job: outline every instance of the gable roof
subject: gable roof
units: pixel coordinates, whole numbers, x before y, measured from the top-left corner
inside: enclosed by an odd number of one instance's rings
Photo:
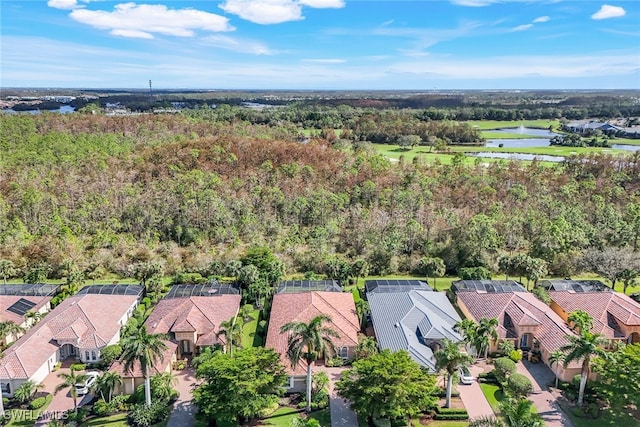
[[[325,324],[339,334],[339,338],[332,338],[335,347],[355,347],[358,343],[358,334],[360,327],[353,296],[350,292],[327,292],[313,291],[302,293],[286,293],[274,295],[265,347],[273,349],[280,354],[282,362],[289,374],[300,375],[304,374],[306,370],[306,364],[303,360],[295,369],[291,369],[291,364],[287,358],[286,354],[288,346],[288,334],[280,333],[281,327],[290,322],[308,322],[320,314],[330,315],[332,321],[331,325]]]
[[[119,333],[121,325],[119,321],[136,301],[138,296],[128,295],[107,295],[88,294],[72,296],[64,300],[43,319],[5,351],[5,355],[0,361],[0,377],[25,379],[29,378],[57,351],[60,346],[56,340],[77,341],[77,346],[81,348],[99,348],[107,344]]]
[[[199,346],[216,344],[225,342],[216,336],[220,323],[227,321],[237,314],[241,300],[241,296],[236,294],[227,294],[212,296],[198,296],[164,299],[160,300],[145,323],[149,333],[158,333],[167,334],[181,332],[195,332],[198,337],[195,344]]]
[[[476,321],[482,318],[497,318],[499,322],[498,331],[499,338],[515,338],[509,320],[515,325],[524,326],[538,326],[535,335],[542,347],[549,351],[553,351],[567,344],[566,336],[574,334],[562,318],[549,307],[529,292],[519,292],[492,294],[473,291],[461,291],[456,294],[459,301],[462,301]]]
[[[446,338],[454,342],[462,341],[461,335],[453,329],[454,324],[461,320],[459,316],[444,293],[421,290],[412,290],[408,292],[382,293],[367,293],[373,326],[380,348],[394,351],[407,350],[415,361],[425,367],[435,371],[435,360],[433,356],[433,350],[427,346],[429,340],[439,340]]]
[[[579,309],[588,313],[593,318],[593,323],[592,332],[602,334],[607,338],[624,338],[621,332],[616,329],[609,316],[612,316],[616,321],[629,326],[636,326],[640,325],[640,304],[626,295],[616,292],[588,292],[550,291],[549,294],[552,300],[568,313]]]

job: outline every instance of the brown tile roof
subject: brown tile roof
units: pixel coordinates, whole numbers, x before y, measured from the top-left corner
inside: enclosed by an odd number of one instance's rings
[[[58,350],[59,346],[54,339],[56,336],[61,339],[78,339],[80,348],[98,348],[104,345],[119,333],[121,326],[118,322],[127,312],[136,300],[137,296],[87,294],[69,297],[63,301],[43,319],[5,351],[5,355],[0,361],[0,377],[7,378],[29,378]],[[92,347],[96,344],[100,346]]]
[[[593,319],[593,323],[592,332],[602,334],[608,338],[623,338],[620,332],[616,331],[609,323],[609,314],[615,318],[617,322],[627,325],[632,326],[640,325],[640,304],[626,295],[616,292],[590,292],[550,291],[549,293],[552,300],[569,313],[579,309],[588,313]]]
[[[501,338],[506,338],[507,329],[504,324],[506,312],[515,324],[524,325],[539,325],[535,335],[543,348],[549,351],[553,351],[567,344],[566,336],[575,334],[568,326],[551,308],[535,297],[531,292],[518,292],[497,294],[493,293],[480,293],[472,291],[457,292],[457,298],[462,301],[477,322],[481,318],[496,318],[500,321],[498,331]]]
[[[181,298],[172,298],[160,300],[145,323],[150,333],[162,333],[167,334],[179,332],[197,332],[198,338],[196,345],[212,345],[220,342],[216,336],[220,323],[228,320],[237,314],[241,300],[241,295],[218,295],[214,296],[197,296]]]
[[[284,294],[274,294],[266,343],[266,347],[275,349],[281,356],[281,360],[289,374],[303,375],[306,371],[306,363],[302,362],[293,370],[289,361],[286,356],[288,345],[288,334],[280,334],[281,327],[290,322],[308,322],[320,314],[326,314],[332,318],[332,327],[341,337],[332,339],[335,347],[355,347],[358,342],[359,322],[352,293],[330,292],[323,292],[315,291],[313,292]]]
[[[150,370],[150,374],[153,375],[159,373],[165,372],[172,360],[177,348],[177,343],[168,340],[164,341],[167,346],[160,359],[154,364]],[[116,372],[124,378],[141,378],[143,377],[139,362],[135,362],[130,372],[124,370],[124,363],[117,361],[110,366],[109,371]]]
[[[32,311],[38,311],[50,301],[52,297],[34,296],[12,295],[0,295],[0,322],[11,321],[17,325],[21,325],[25,321],[25,317],[9,311],[8,308],[21,299],[28,300],[36,305],[29,310]]]

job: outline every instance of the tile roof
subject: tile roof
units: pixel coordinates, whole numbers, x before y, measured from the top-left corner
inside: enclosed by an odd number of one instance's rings
[[[553,351],[567,344],[566,336],[575,334],[565,322],[551,308],[535,297],[531,292],[518,292],[498,294],[482,293],[471,291],[462,291],[457,293],[458,300],[463,302],[473,317],[477,321],[481,318],[497,318],[499,322],[498,331],[500,338],[516,338],[508,335],[510,329],[509,325],[505,325],[505,313],[517,325],[534,325],[539,327],[534,335],[538,340],[543,348],[549,351]]]
[[[0,377],[7,378],[29,378],[60,348],[54,337],[73,340],[78,339],[77,345],[81,348],[98,348],[104,345],[119,333],[121,326],[118,322],[127,312],[137,299],[137,296],[105,295],[90,294],[72,296],[64,300],[43,319],[5,351],[5,355],[0,361]],[[96,344],[100,346],[92,347]]]
[[[439,340],[446,338],[455,342],[461,341],[462,337],[453,328],[456,322],[461,320],[455,309],[451,304],[444,293],[427,290],[412,290],[408,292],[388,293],[368,293],[367,297],[370,306],[372,322],[380,348],[394,351],[407,350],[413,359],[424,367],[435,370],[435,362],[432,349],[425,344],[423,340]]]
[[[550,291],[549,294],[553,301],[569,313],[579,309],[587,312],[593,319],[593,324],[592,331],[596,333],[601,333],[607,338],[623,338],[622,334],[610,325],[609,318],[609,314],[613,316],[617,322],[631,326],[635,326],[640,325],[640,304],[626,295],[616,292],[592,292],[576,293],[568,291]]]
[[[241,295],[225,294],[215,296],[199,296],[164,299],[158,303],[145,323],[150,333],[160,333],[167,334],[179,332],[196,332],[198,336],[196,345],[211,345],[223,342],[217,339],[216,334],[221,322],[227,321],[237,314],[241,300]]]
[[[326,292],[313,291],[306,293],[274,294],[266,343],[266,347],[275,349],[281,356],[281,360],[289,374],[301,375],[306,372],[306,364],[303,360],[294,371],[286,355],[288,344],[288,335],[280,333],[281,327],[290,322],[308,322],[320,314],[325,314],[331,317],[333,323],[329,326],[341,337],[332,339],[335,347],[355,347],[358,343],[358,336],[360,326],[352,293]]]
[[[50,301],[52,297],[46,296],[36,296],[14,295],[0,295],[0,322],[11,321],[17,325],[21,325],[25,321],[25,317],[8,310],[11,306],[21,299],[24,299],[35,304],[29,311],[38,311]]]
[[[150,370],[150,374],[153,375],[159,373],[165,372],[168,366],[171,362],[177,348],[177,343],[166,340],[165,343],[168,347],[163,352],[161,358],[157,360]],[[124,378],[141,378],[143,377],[139,362],[135,362],[132,368],[128,373],[124,368],[124,364],[120,361],[115,361],[110,367],[109,371],[118,373]]]

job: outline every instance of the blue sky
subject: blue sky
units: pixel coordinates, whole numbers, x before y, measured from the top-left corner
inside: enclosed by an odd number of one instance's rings
[[[146,88],[150,78],[155,88],[372,90],[515,89],[640,89],[640,0],[429,0],[395,1],[319,0],[132,1],[68,0],[1,0],[0,87]]]

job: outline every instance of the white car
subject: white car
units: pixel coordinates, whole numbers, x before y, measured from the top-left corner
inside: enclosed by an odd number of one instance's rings
[[[469,370],[466,366],[460,366],[459,371],[460,383],[463,384],[468,385],[472,384],[475,380]]]
[[[99,372],[91,371],[84,373],[85,377],[86,375],[86,380],[82,383],[75,384],[76,394],[79,396],[88,394],[90,389],[95,383],[100,374]]]

